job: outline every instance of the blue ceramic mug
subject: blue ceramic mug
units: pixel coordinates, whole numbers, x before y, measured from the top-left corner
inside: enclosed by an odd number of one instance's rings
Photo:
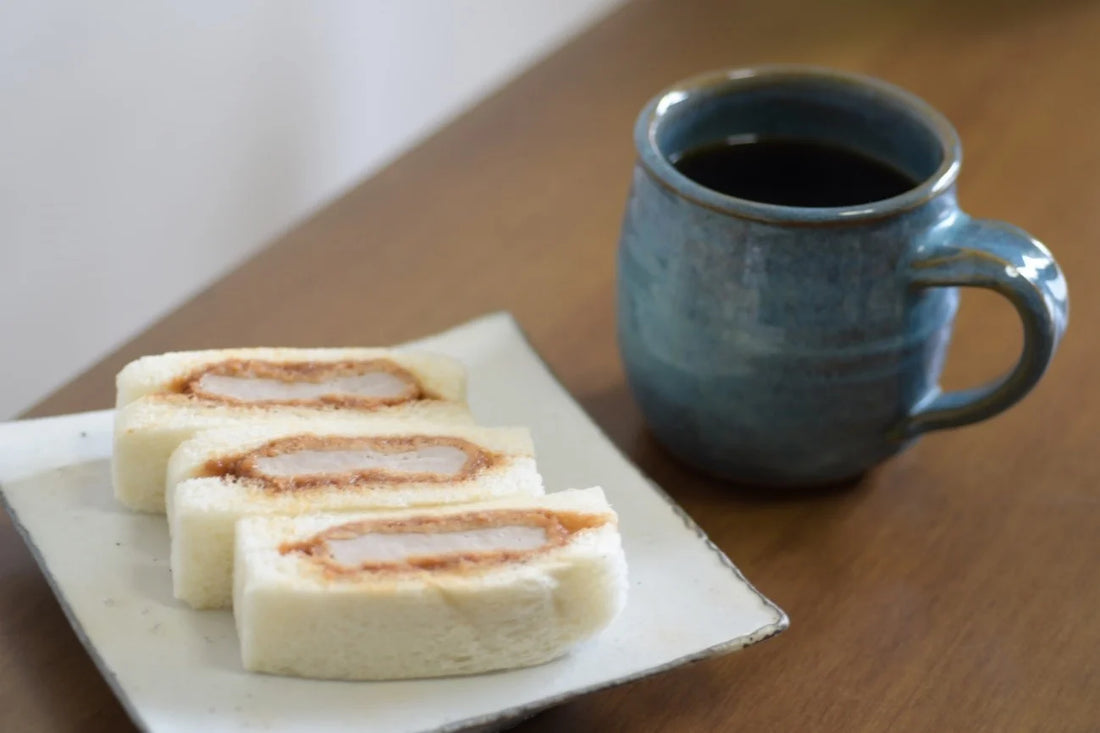
[[[618,255],[618,332],[629,383],[654,434],[674,455],[711,474],[746,483],[795,486],[838,482],[857,476],[927,432],[977,422],[999,413],[1023,397],[1041,378],[1067,325],[1067,285],[1050,252],[1030,235],[1005,223],[970,218],[957,206],[954,185],[962,161],[958,136],[948,121],[919,98],[876,79],[811,67],[767,66],[705,75],[680,83],[657,96],[643,110],[634,129],[638,155]],[[798,138],[853,149],[891,165],[919,183],[898,196],[851,206],[820,208],[776,205],[725,195],[687,178],[672,163],[683,152],[744,135]],[[975,389],[944,393],[938,387],[958,300],[956,286],[986,287],[1010,299],[1024,323],[1024,349],[1017,366],[1000,381]]]

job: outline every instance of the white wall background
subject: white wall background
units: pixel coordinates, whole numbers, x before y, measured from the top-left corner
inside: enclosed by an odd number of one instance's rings
[[[202,287],[309,212],[385,162],[607,11],[620,0],[306,0],[297,1],[189,0],[185,2],[46,0],[10,0],[0,4],[0,338],[5,357],[0,389],[0,420],[23,410]]]

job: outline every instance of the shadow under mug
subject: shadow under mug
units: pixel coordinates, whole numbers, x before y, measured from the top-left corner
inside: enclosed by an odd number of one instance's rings
[[[618,257],[618,337],[630,385],[655,436],[671,452],[693,466],[719,477],[755,484],[785,486],[828,484],[852,478],[910,444],[920,433],[978,422],[1007,409],[1038,383],[1068,323],[1066,282],[1048,249],[1022,230],[1000,222],[972,219],[957,207],[954,184],[962,161],[958,136],[946,118],[914,95],[876,79],[812,67],[780,65],[714,73],[687,80],[656,96],[643,110],[634,129],[638,158],[623,225]],[[920,183],[898,196],[854,206],[827,208],[782,206],[728,196],[705,187],[679,172],[671,161],[684,152],[744,134],[813,140],[852,149],[893,165]],[[988,288],[1011,300],[1024,324],[1024,350],[1018,363],[1004,379],[979,388],[944,394],[938,386],[958,301],[956,286]]]

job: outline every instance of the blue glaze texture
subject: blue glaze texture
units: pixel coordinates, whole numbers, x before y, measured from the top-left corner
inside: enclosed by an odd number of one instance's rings
[[[1040,378],[1065,328],[1068,304],[1064,279],[1049,252],[1031,237],[1009,225],[971,220],[957,206],[953,186],[960,160],[958,140],[948,121],[918,99],[883,82],[811,68],[781,66],[720,73],[685,82],[656,97],[642,113],[635,132],[639,155],[620,240],[618,272],[619,341],[630,385],[655,435],[673,454],[711,474],[754,484],[811,485],[852,478],[906,446],[921,432],[975,422],[1003,410],[1023,396]],[[922,184],[893,199],[847,208],[784,207],[737,199],[707,189],[681,175],[668,161],[684,149],[743,133],[785,134],[833,141],[864,150],[910,172]],[[1013,372],[995,385],[943,395],[938,386],[957,304],[956,285],[992,288],[1012,300],[1024,321],[1025,352]]]

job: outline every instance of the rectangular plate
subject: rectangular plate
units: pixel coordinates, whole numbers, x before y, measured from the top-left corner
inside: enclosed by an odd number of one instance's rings
[[[449,731],[506,724],[574,696],[743,647],[783,631],[788,622],[785,613],[755,590],[680,508],[640,473],[601,432],[550,373],[508,314],[493,314],[410,345],[460,358],[470,369],[469,398],[474,413],[484,425],[530,425],[548,490],[602,485],[618,513],[630,572],[629,600],[623,614],[599,636],[563,658],[537,667],[463,678],[357,683],[306,680],[245,673],[230,612],[194,612],[173,599],[168,565],[169,539],[164,517],[130,513],[113,500],[109,472],[113,411],[0,424],[0,489],[8,511],[50,583],[79,637],[138,726],[153,732],[272,730],[308,732],[367,728],[377,732]]]

